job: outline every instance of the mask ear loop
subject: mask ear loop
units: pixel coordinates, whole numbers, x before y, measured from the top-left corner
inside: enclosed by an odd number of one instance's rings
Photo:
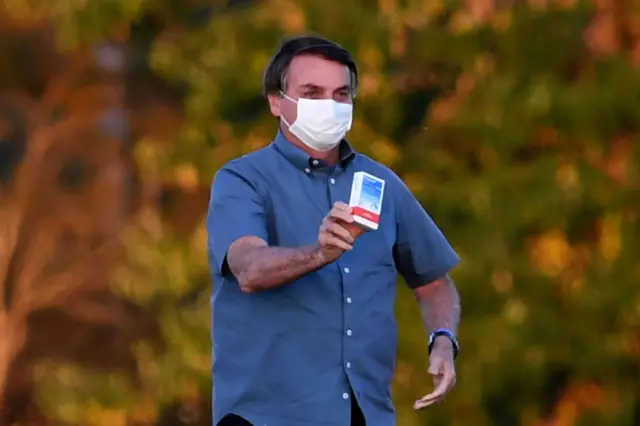
[[[280,91],[280,97],[288,100],[297,105],[298,103],[298,101],[293,99],[282,91]]]
[[[287,95],[281,90],[280,93],[280,99],[286,99],[292,102],[297,105],[298,102],[292,98]],[[286,120],[282,114],[280,116],[280,120],[290,129],[292,125]]]
[[[280,99],[286,99],[292,102],[297,105],[298,102],[289,96],[285,93],[286,87],[286,82],[287,74],[285,73],[286,74],[282,77],[280,95]],[[281,114],[280,118],[288,128],[291,128],[291,124],[289,124],[287,120]]]
[[[288,129],[290,129],[292,125],[288,123],[288,121],[284,118],[285,117],[281,115],[280,118],[281,121],[286,125]]]

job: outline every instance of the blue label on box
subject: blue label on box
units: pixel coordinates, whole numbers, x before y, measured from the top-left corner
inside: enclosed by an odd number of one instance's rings
[[[362,184],[362,189],[360,194],[360,198],[359,202],[360,206],[369,210],[378,211],[380,210],[380,204],[382,197],[383,183],[379,181],[364,176]]]

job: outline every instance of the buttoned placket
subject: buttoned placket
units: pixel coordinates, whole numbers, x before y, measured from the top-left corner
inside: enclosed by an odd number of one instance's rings
[[[349,267],[341,265],[343,280],[343,296],[344,300],[343,309],[344,324],[345,330],[344,332],[348,340],[345,344],[345,349],[343,354],[345,373],[350,383],[349,371],[352,367],[351,361],[348,359],[351,352],[351,347],[355,344],[351,340],[354,335],[354,331],[350,325],[350,319],[352,316],[350,310],[352,303],[352,298],[346,295],[348,286],[345,284],[349,281],[348,277],[351,271]],[[343,398],[345,394],[349,398],[349,393],[344,393]]]
[[[336,167],[325,179],[326,179],[329,198],[329,203],[331,206],[339,199],[336,193],[336,186],[338,175],[341,171]],[[320,163],[318,160],[313,159],[309,161],[309,167],[305,167],[304,172],[308,175],[313,176],[312,171],[312,167],[314,168],[318,167]],[[344,283],[345,279],[351,271],[349,267],[345,265],[341,265],[339,260],[338,263],[341,273],[343,282]],[[342,394],[342,399],[347,401],[351,398],[349,386],[350,387],[348,375],[347,378],[347,389]],[[352,303],[352,298],[348,296],[345,296],[343,310],[346,310]],[[344,333],[347,339],[353,336],[353,330],[345,325]],[[350,361],[346,360],[345,361],[344,369],[347,370],[351,369],[352,365]],[[343,292],[344,290],[344,285],[343,286]]]
[[[349,342],[354,336],[354,331],[349,324],[351,315],[350,311],[353,300],[351,296],[347,294],[349,276],[351,273],[351,268],[348,264],[341,263],[345,261],[338,260],[343,283],[343,308],[345,321],[344,326],[344,333],[346,341],[345,344],[347,349],[352,346],[353,342]],[[341,172],[337,167],[330,175],[328,181],[328,189],[331,199],[331,205],[340,198],[336,195],[336,188],[335,186]],[[344,364],[345,374],[347,374],[347,380],[350,381],[348,377],[348,371],[352,368],[352,364],[348,357],[350,350],[346,349],[344,356],[347,355],[344,360]],[[344,392],[342,397],[345,401],[351,399],[350,392]]]

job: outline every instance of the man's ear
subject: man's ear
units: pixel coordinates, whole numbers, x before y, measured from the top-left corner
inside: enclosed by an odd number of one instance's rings
[[[276,94],[272,95],[268,95],[267,97],[271,114],[276,117],[280,117],[281,113],[280,103],[282,99],[280,95]]]

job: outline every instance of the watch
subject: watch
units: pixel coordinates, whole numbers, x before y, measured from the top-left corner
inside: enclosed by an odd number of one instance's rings
[[[454,333],[447,329],[443,328],[439,328],[432,332],[429,338],[428,349],[429,354],[431,354],[433,346],[437,337],[442,336],[446,336],[451,341],[453,349],[453,356],[455,360],[459,352],[460,348],[458,341]]]

